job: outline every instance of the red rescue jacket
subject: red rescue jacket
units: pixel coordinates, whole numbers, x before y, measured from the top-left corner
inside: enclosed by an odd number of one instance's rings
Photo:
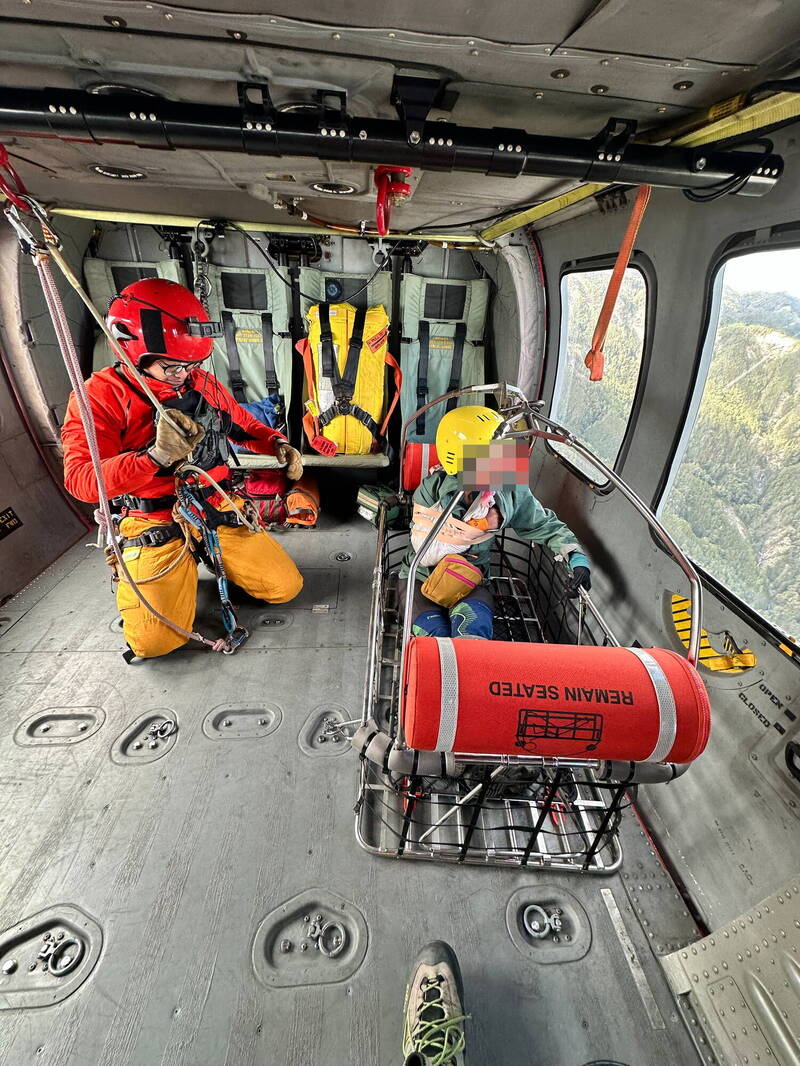
[[[111,498],[127,495],[155,501],[144,510],[130,503],[124,513],[149,517],[157,521],[169,520],[174,500],[174,475],[171,468],[161,468],[145,451],[155,440],[155,409],[125,367],[118,364],[95,373],[85,382],[94,418],[106,491]],[[165,407],[183,410],[201,422],[212,422],[221,435],[259,454],[275,455],[275,444],[287,440],[283,435],[258,421],[238,404],[229,391],[210,373],[199,369],[190,372],[182,388],[148,377],[148,385]],[[73,496],[87,503],[98,502],[99,493],[85,433],[73,394],[69,398],[62,432],[65,486]],[[213,446],[213,434],[208,434],[198,447],[207,453],[197,464],[207,470],[213,478],[227,488],[230,483],[230,470],[223,453]],[[220,501],[216,494],[209,499],[213,506]]]

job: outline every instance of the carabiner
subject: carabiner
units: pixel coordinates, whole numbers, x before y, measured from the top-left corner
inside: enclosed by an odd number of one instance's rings
[[[250,635],[248,630],[242,626],[238,626],[235,630],[227,634],[222,648],[223,654],[229,655],[232,654],[247,641]]]
[[[9,198],[9,202],[5,208],[4,213],[8,222],[15,231],[20,247],[25,254],[33,256],[39,254],[46,253],[47,249],[44,243],[33,234],[31,230],[21,217],[15,200]]]

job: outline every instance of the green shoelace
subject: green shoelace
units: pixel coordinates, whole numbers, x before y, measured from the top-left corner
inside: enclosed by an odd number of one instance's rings
[[[424,1055],[430,1066],[448,1066],[465,1047],[465,1038],[461,1026],[468,1016],[464,1015],[447,1018],[442,1004],[441,986],[442,976],[430,981],[426,979],[423,986],[435,994],[430,999],[426,997],[428,992],[423,992],[423,1004],[418,1010],[417,1021],[412,1031],[407,1033],[407,1041],[412,1044],[414,1052]],[[424,1016],[428,1011],[435,1016],[427,1018]]]

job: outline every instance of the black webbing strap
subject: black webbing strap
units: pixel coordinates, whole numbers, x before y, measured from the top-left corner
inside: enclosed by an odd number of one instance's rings
[[[333,343],[333,338],[330,324],[329,307],[328,303],[319,303],[320,336],[320,352],[321,376],[335,382],[338,375],[338,368]]]
[[[354,417],[369,430],[372,436],[377,438],[380,434],[380,427],[370,414],[359,406],[346,399],[335,403],[318,416],[318,423],[320,428],[324,428],[337,417],[344,415],[350,415]]]
[[[319,307],[320,319],[322,376],[330,381],[335,398],[335,402],[318,416],[319,427],[324,429],[336,416],[351,415],[367,428],[372,436],[378,438],[381,428],[371,415],[353,401],[357,378],[367,311],[366,307],[357,309],[354,318],[344,373],[340,373],[334,350],[329,315],[329,305],[320,303]]]
[[[130,494],[125,494],[116,498],[122,506],[145,513],[150,513],[170,508],[174,505],[176,498],[175,494],[157,497],[137,497]],[[217,490],[214,486],[209,485],[199,489],[193,490],[196,496],[205,499],[215,494]],[[232,484],[231,479],[224,479],[217,483],[226,491],[230,491]]]
[[[133,547],[159,547],[182,535],[181,527],[177,523],[173,522],[165,525],[154,526],[144,531],[141,535],[131,538],[123,537],[119,545],[124,548]]]
[[[236,326],[233,315],[230,311],[224,310],[221,313],[223,324],[225,343],[228,360],[229,378],[233,395],[238,403],[243,403],[245,399],[245,383],[241,373],[241,368],[236,340]]]
[[[552,805],[565,773],[564,768],[557,768],[551,782],[548,786],[535,826],[525,829],[530,832],[530,836],[520,861],[520,865],[527,866],[532,852],[538,840],[539,835],[546,819],[551,814],[553,809]]]
[[[341,393],[337,392],[337,383],[334,383],[334,394],[339,398],[352,399],[355,389],[361,351],[363,344],[363,338],[366,316],[366,308],[358,308],[356,312],[353,325],[344,372],[340,377],[337,369],[338,386]]]
[[[265,312],[261,314],[262,336],[266,391],[267,396],[281,392],[275,366],[274,355],[272,317],[271,313]]]
[[[491,772],[487,766],[484,772],[484,776],[478,793],[472,802],[472,810],[469,823],[457,860],[459,863],[463,863],[467,858],[471,843],[472,838],[476,829],[478,820],[483,808],[483,801],[486,794],[491,783]]]
[[[464,343],[466,338],[466,325],[463,321],[456,324],[454,339],[454,344],[449,381],[446,392],[450,392],[460,387],[462,372]],[[457,397],[447,400],[446,411],[452,410],[457,404]]]
[[[417,383],[417,408],[423,406],[427,401],[428,383],[427,379],[429,359],[430,325],[427,320],[420,320],[418,336],[420,349],[419,353]],[[425,431],[426,411],[416,417],[416,433],[421,436]]]
[[[140,311],[140,319],[142,330],[142,338],[147,352],[153,354],[166,354],[167,350],[162,321],[162,312],[156,308],[143,307]]]

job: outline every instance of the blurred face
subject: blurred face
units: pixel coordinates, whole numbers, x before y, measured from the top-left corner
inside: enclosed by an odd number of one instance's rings
[[[467,490],[487,490],[494,491],[518,485],[529,485],[529,454],[527,445],[524,441],[500,439],[487,445],[465,446],[462,477],[463,486]]]

